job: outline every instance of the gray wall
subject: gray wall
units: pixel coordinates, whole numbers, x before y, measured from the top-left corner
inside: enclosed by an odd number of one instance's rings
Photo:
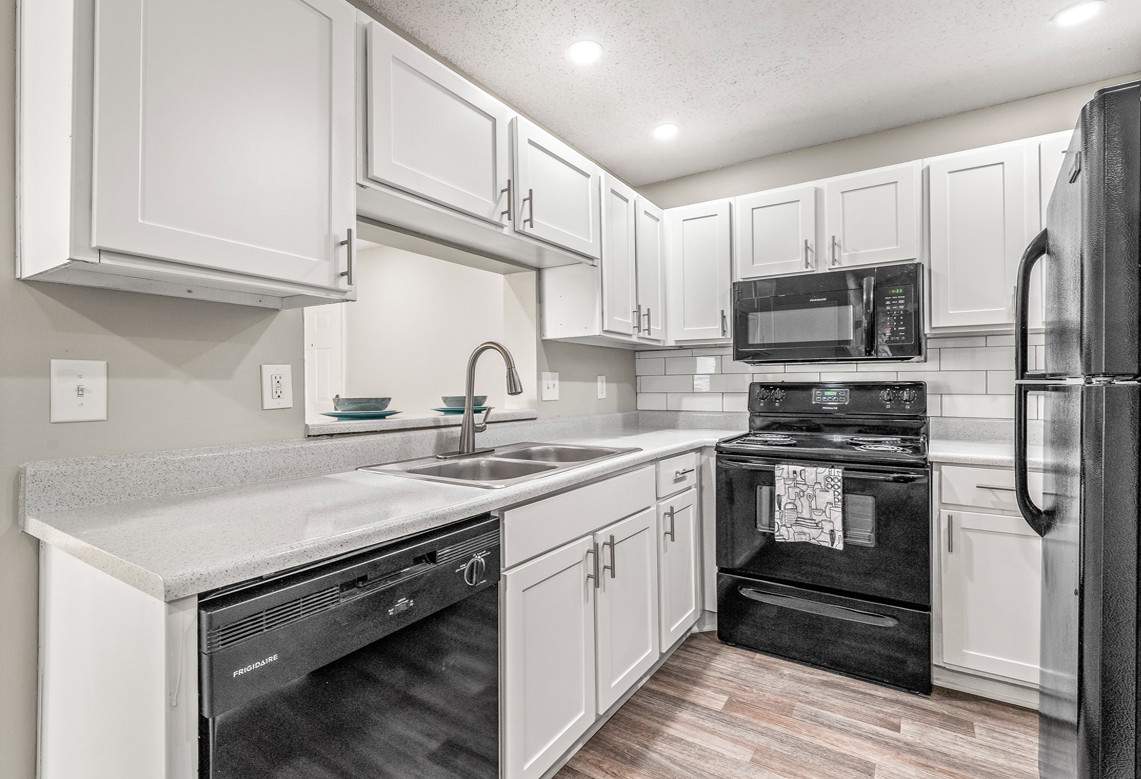
[[[640,187],[640,192],[660,207],[666,208],[759,191],[808,181],[1072,128],[1081,107],[1098,87],[1138,79],[1141,74],[1132,74],[1085,86],[1081,86],[880,132],[761,158],[711,171]]]

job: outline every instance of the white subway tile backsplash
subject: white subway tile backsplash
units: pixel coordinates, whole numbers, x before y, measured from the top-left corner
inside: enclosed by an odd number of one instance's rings
[[[939,337],[935,336],[929,338],[928,344],[930,348],[949,348],[972,347],[982,347],[986,345],[986,336],[954,337]]]
[[[644,376],[638,377],[638,392],[693,392],[694,382],[692,375],[664,375],[662,376]]]
[[[653,358],[664,358],[690,356],[693,350],[689,349],[664,349],[660,350],[649,350],[636,352],[636,357],[640,359]]]
[[[935,371],[927,373],[914,372],[901,375],[901,380],[923,381],[927,382],[928,392],[932,394],[985,394],[987,390],[986,373],[982,371]]]
[[[1028,344],[1033,345],[1044,345],[1045,341],[1045,336],[1044,332],[1028,333]]]
[[[986,346],[1005,346],[1014,347],[1014,335],[995,335],[995,336],[986,336]]]
[[[637,410],[667,410],[667,395],[664,393],[637,393]]]
[[[670,393],[667,398],[667,409],[683,411],[722,411],[722,396],[717,393]]]
[[[1010,347],[984,347],[980,348],[960,348],[942,349],[940,357],[942,370],[1008,370],[1013,369],[1014,361],[1014,349]]]
[[[812,374],[788,374],[780,372],[771,373],[766,372],[762,373],[755,373],[751,375],[751,380],[755,382],[763,382],[770,383],[788,381],[811,381],[818,380],[818,378],[806,378],[806,376],[812,376]]]
[[[927,396],[927,410],[928,416],[941,416],[942,400],[942,396],[937,394],[929,394]]]
[[[747,392],[752,377],[747,374],[715,374],[706,376],[695,376],[694,391],[698,391],[697,380],[701,378],[708,379],[707,389],[702,391],[721,392]]]
[[[722,410],[726,412],[748,412],[748,393],[726,393],[722,395]]]
[[[1012,395],[999,395],[971,394],[965,395],[947,394],[942,396],[942,416],[958,417],[1003,418],[1012,419],[1014,415],[1014,400]]]
[[[863,381],[867,382],[886,381],[896,381],[898,378],[898,374],[892,371],[876,372],[862,372],[858,373],[845,371],[841,372],[834,372],[830,371],[821,371],[819,375],[819,380],[827,382]],[[823,366],[830,368],[832,366]]]
[[[637,376],[650,375],[663,375],[665,372],[665,362],[664,358],[650,358],[646,359],[635,359],[635,371]]]
[[[940,362],[939,357],[939,350],[930,350],[925,361],[911,362],[886,362],[872,361],[858,364],[858,371],[868,371],[876,372],[891,371],[905,372],[922,371],[938,371]]]
[[[848,363],[838,362],[836,363],[794,363],[786,364],[784,372],[791,373],[820,372],[822,369],[834,372],[845,371],[856,371],[856,363]]]
[[[720,373],[721,357],[712,356],[686,357],[666,358],[666,374],[705,374]]]
[[[693,356],[732,356],[732,347],[708,347],[706,348],[695,348],[690,350]]]
[[[1013,394],[1014,388],[1014,370],[1008,371],[987,371],[987,388],[986,390],[988,394]]]

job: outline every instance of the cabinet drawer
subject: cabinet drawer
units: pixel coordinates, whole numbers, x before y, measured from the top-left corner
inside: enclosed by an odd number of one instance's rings
[[[1014,490],[1014,473],[1012,469],[1000,468],[981,468],[961,466],[942,466],[941,492],[940,503],[1014,512],[1018,511]],[[1042,472],[1030,471],[1029,476],[1030,493],[1037,505],[1042,505]]]
[[[590,534],[604,526],[652,506],[655,500],[654,466],[648,466],[529,504],[502,512],[504,568],[508,568],[532,557],[576,538]]]
[[[693,487],[697,485],[697,452],[690,452],[663,460],[657,463],[657,494],[659,498],[669,496]]]

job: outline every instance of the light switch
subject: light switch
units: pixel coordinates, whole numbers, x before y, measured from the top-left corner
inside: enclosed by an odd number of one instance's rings
[[[605,399],[607,396],[606,376],[602,375],[597,375],[597,399]]]
[[[555,401],[559,400],[559,374],[556,372],[543,372],[541,378],[541,400],[546,401]]]
[[[107,420],[107,362],[96,360],[75,360],[51,359],[50,364],[50,423]]]
[[[292,379],[291,364],[263,364],[261,368],[262,372],[262,409],[284,409],[293,407]]]

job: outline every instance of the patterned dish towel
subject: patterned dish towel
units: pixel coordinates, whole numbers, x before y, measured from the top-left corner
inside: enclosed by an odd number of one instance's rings
[[[843,550],[843,480],[841,468],[778,464],[775,468],[775,507],[774,534],[778,542],[803,542],[821,545],[839,550]]]

